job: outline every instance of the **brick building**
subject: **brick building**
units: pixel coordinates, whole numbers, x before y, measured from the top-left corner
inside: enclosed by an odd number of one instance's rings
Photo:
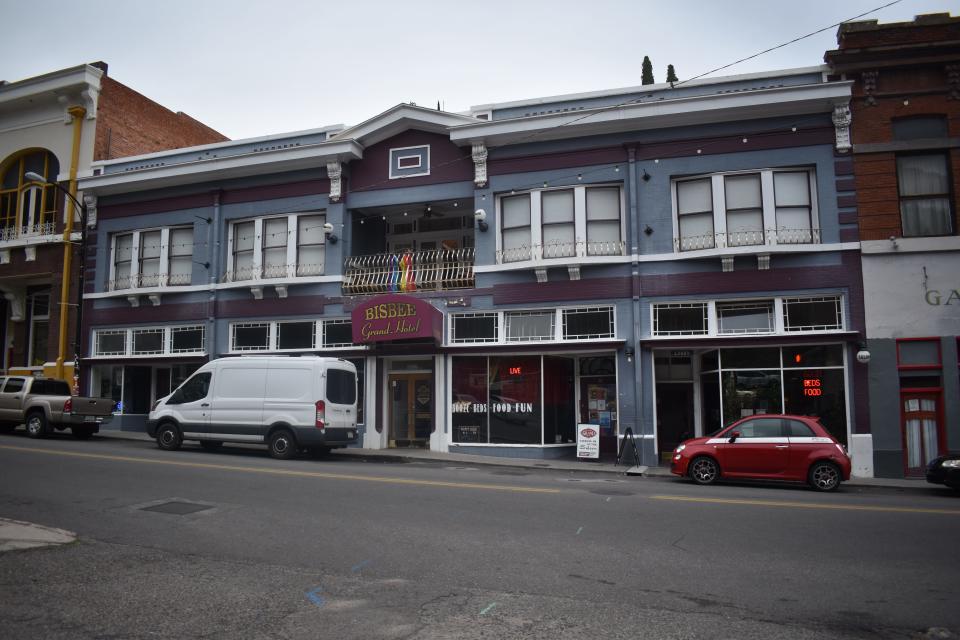
[[[54,374],[56,359],[62,355],[66,367],[58,374],[72,379],[80,273],[80,211],[52,185],[25,177],[26,172],[35,173],[76,193],[76,174],[87,171],[93,161],[227,140],[224,136],[183,113],[171,111],[107,76],[107,65],[99,61],[15,82],[0,82],[0,295],[0,343],[3,349],[0,370],[10,372]],[[69,317],[61,338],[61,301],[66,248],[70,247]],[[66,243],[67,215],[72,215],[70,243]],[[61,355],[61,340],[66,341]]]
[[[957,188],[960,184],[960,17],[936,14],[919,16],[913,22],[882,24],[872,21],[843,24],[838,33],[838,49],[827,52],[825,58],[837,80],[854,81],[850,110],[857,212],[862,253],[869,377],[870,416],[876,476],[890,477],[922,474],[927,462],[945,450],[960,450],[960,381],[958,377],[958,336],[960,332],[960,247]]]

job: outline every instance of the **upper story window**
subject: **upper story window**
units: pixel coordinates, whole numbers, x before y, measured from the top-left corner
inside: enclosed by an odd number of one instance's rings
[[[430,145],[407,147],[389,149],[390,160],[389,178],[394,179],[430,175]]]
[[[450,344],[469,344],[492,343],[582,341],[612,339],[616,336],[614,307],[609,306],[527,310],[474,312],[450,314]]]
[[[25,172],[33,172],[43,176],[49,183],[56,182],[59,170],[59,166],[55,156],[50,152],[43,150],[34,150],[23,154],[10,161],[0,165],[5,167],[0,178],[0,240],[9,240],[27,235],[48,235],[54,233],[59,196],[54,185],[30,181],[25,176]]]
[[[194,245],[193,226],[133,231],[112,235],[109,290],[191,285]]]
[[[502,195],[498,199],[500,232],[498,258],[501,263],[535,260],[593,256],[607,256],[622,255],[624,251],[621,189],[619,185],[609,185],[537,190],[521,194]]]
[[[677,302],[657,303],[652,305],[652,335],[661,337],[776,334],[841,331],[844,327],[842,296],[838,295],[779,298],[756,300]]]
[[[132,356],[188,354],[201,354],[205,352],[205,326],[201,324],[160,327],[145,327],[129,329],[103,329],[94,331],[92,352],[94,356]]]
[[[227,281],[236,281],[318,275],[324,274],[325,248],[325,216],[321,213],[311,212],[268,217],[231,223],[228,237],[230,264],[227,274]]]
[[[675,216],[675,250],[682,251],[773,244],[819,243],[820,239],[816,200],[816,177],[813,169],[785,169],[730,173],[675,180],[673,184]]]
[[[950,170],[947,154],[942,152],[921,154],[901,155],[897,156],[897,171],[903,237],[941,236],[954,234]]]
[[[265,321],[259,322],[234,323],[230,324],[230,352],[267,351],[312,351],[318,349],[361,348],[352,342],[352,325],[349,319],[330,320]]]

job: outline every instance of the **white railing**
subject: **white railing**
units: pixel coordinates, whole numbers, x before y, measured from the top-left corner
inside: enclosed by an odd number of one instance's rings
[[[227,271],[223,277],[222,282],[243,282],[259,280],[324,275],[324,264],[320,264],[274,265],[267,265],[259,267],[245,267],[241,269]]]
[[[554,242],[541,245],[524,246],[497,251],[497,262],[501,264],[521,261],[592,257],[593,256],[620,256],[624,255],[626,244],[622,241],[577,241],[573,242]]]
[[[150,288],[184,286],[191,284],[192,278],[192,274],[169,274],[165,275],[157,274],[142,274],[135,276],[130,276],[123,278],[115,279],[108,282],[108,288],[112,291],[137,288]]]
[[[367,294],[393,292],[407,292],[419,290],[448,290],[474,287],[474,248],[378,254],[348,257],[345,262],[343,292],[349,294]]]
[[[678,252],[722,248],[753,246],[764,246],[784,244],[819,244],[821,240],[820,229],[775,229],[744,231],[681,237],[674,239],[674,250]]]
[[[12,226],[0,229],[0,241],[10,241],[25,238],[54,235],[55,231],[55,224],[51,222],[23,227]]]

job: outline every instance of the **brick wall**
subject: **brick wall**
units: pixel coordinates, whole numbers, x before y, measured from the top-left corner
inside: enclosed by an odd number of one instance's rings
[[[101,81],[102,86],[97,111],[97,122],[94,151],[94,160],[102,160],[224,141],[229,139],[200,122],[181,112],[174,112],[105,75]]]

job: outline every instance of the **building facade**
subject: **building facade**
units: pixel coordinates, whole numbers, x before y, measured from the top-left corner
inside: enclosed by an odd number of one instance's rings
[[[706,434],[747,414],[783,411],[817,415],[853,451],[859,475],[872,474],[865,369],[854,361],[865,327],[848,115],[851,82],[827,80],[825,66],[474,107],[468,115],[401,105],[348,129],[340,126],[96,163],[80,185],[97,199],[95,226],[88,235],[91,272],[84,289],[84,375],[89,392],[114,396],[123,406],[121,428],[141,429],[150,406],[209,358],[255,353],[316,353],[350,358],[361,373],[362,446],[376,448],[414,446],[495,456],[574,457],[577,424],[597,426],[603,455],[612,455],[629,433],[647,464],[655,464],[686,435]]]
[[[958,377],[958,337],[960,333],[960,246],[957,191],[960,175],[960,18],[936,14],[917,17],[913,22],[882,24],[872,21],[843,24],[838,33],[838,49],[825,54],[837,79],[854,82],[851,104],[854,170],[864,281],[869,378],[870,415],[876,475],[886,477],[923,475],[927,462],[943,452],[960,450],[960,381]]]
[[[82,199],[76,188],[76,174],[89,171],[91,161],[225,140],[223,136],[182,113],[174,113],[107,76],[107,64],[92,63],[17,82],[0,82],[0,297],[0,342],[3,346],[1,369],[5,372],[44,374],[71,380],[78,339],[76,316],[79,301],[81,208],[50,183],[59,183],[63,188]],[[61,322],[62,299],[67,300],[67,317]],[[43,177],[43,181],[26,177],[27,172]]]

